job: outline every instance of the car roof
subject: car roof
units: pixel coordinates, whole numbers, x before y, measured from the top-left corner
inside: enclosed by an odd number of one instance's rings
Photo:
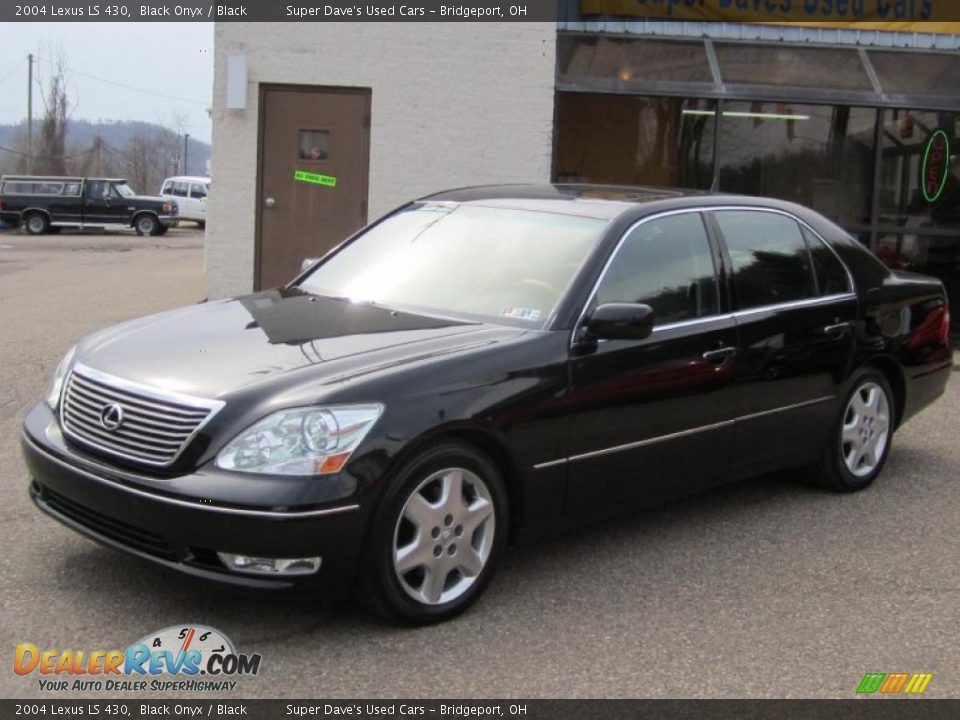
[[[204,176],[172,176],[164,179],[163,182],[166,182],[171,180],[180,181],[187,181],[210,182],[210,177]]]
[[[417,202],[438,202],[529,210],[612,220],[625,214],[644,214],[643,210],[654,212],[695,206],[742,205],[781,209],[793,212],[798,208],[792,203],[766,198],[665,187],[574,184],[505,184],[467,187],[442,191],[420,198]]]

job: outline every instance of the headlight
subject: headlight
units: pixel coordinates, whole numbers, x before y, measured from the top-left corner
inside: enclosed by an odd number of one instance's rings
[[[67,352],[57,367],[50,383],[46,396],[46,402],[52,410],[56,410],[59,402],[65,377],[70,367],[76,351],[76,346],[72,346]]]
[[[219,454],[216,461],[217,467],[235,471],[282,475],[320,475],[338,472],[381,415],[384,406],[378,404],[329,407],[295,408],[276,412],[255,424],[233,439]]]

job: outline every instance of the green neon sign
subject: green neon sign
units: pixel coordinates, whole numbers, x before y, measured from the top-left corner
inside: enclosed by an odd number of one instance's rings
[[[335,188],[337,181],[336,177],[302,171],[295,171],[294,175],[294,179],[298,181],[322,185]]]
[[[921,186],[924,199],[929,203],[936,203],[944,192],[949,175],[950,153],[950,138],[943,129],[939,129],[930,136],[925,149],[921,169]]]

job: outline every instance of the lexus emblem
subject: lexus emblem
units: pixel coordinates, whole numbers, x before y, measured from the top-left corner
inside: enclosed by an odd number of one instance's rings
[[[107,431],[115,431],[120,428],[123,422],[124,418],[123,408],[117,404],[108,404],[101,409],[100,416],[100,423]]]

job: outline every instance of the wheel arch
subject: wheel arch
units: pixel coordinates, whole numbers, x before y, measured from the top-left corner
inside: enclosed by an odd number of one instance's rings
[[[394,458],[387,476],[392,476],[412,458],[428,447],[446,442],[454,442],[472,446],[487,455],[497,467],[503,479],[508,495],[510,517],[508,539],[514,537],[523,517],[523,496],[519,469],[506,444],[492,429],[476,426],[450,426],[438,428],[415,438]]]
[[[30,207],[25,209],[20,213],[21,223],[32,214],[40,214],[45,216],[48,223],[52,223],[52,217],[50,213],[47,209],[40,207]]]
[[[139,218],[144,215],[151,215],[156,223],[160,225],[159,215],[156,211],[149,209],[140,209],[133,214],[130,221],[129,227],[135,228]]]

